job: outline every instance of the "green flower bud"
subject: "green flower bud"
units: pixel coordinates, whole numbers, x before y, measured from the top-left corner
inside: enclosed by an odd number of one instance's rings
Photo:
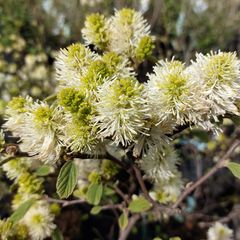
[[[119,169],[116,165],[116,164],[109,160],[103,160],[102,164],[101,168],[102,166],[102,173],[103,171],[102,175],[107,179],[109,179],[114,176],[118,173]]]
[[[64,108],[72,113],[77,113],[81,104],[84,102],[85,97],[83,93],[73,88],[65,88],[61,90],[58,95],[59,104],[64,107]]]
[[[99,183],[101,181],[101,177],[99,173],[95,172],[91,172],[88,177],[88,181],[91,183]]]
[[[155,46],[154,45],[153,38],[150,36],[145,36],[141,38],[138,45],[136,49],[136,57],[139,62],[141,62],[143,61],[151,55]]]

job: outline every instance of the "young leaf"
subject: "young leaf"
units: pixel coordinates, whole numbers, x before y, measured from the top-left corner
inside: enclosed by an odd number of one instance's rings
[[[9,218],[10,221],[14,224],[15,224],[21,220],[25,215],[30,208],[36,201],[35,199],[30,199],[26,201],[18,207],[16,211],[14,212],[13,213]]]
[[[101,206],[94,206],[91,210],[91,214],[96,215],[99,213],[100,213],[101,209],[102,209]]]
[[[101,182],[100,184],[97,183],[92,183],[88,188],[86,195],[87,201],[92,204],[95,205],[99,204],[100,201],[102,196],[103,191],[103,187]]]
[[[45,176],[47,176],[50,172],[51,174],[51,167],[46,165],[44,165],[40,167],[36,170],[35,175],[40,177]]]
[[[126,212],[123,212],[120,216],[118,220],[119,225],[120,229],[124,230],[127,226],[128,224],[128,217]]]
[[[151,205],[148,200],[147,200],[143,197],[139,197],[131,201],[128,208],[131,212],[136,213],[138,213],[146,211],[150,209],[151,207]]]
[[[51,239],[54,240],[64,240],[63,236],[59,229],[57,227],[52,234]]]
[[[227,167],[232,173],[235,177],[240,178],[240,164],[239,164],[235,162],[229,162],[227,166]]]
[[[72,193],[76,185],[77,181],[77,169],[73,161],[69,161],[65,163],[61,169],[57,179],[57,185],[56,183],[57,192],[60,198],[65,198],[69,197]]]

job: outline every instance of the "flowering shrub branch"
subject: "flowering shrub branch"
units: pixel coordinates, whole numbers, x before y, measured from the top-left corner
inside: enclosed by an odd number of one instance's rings
[[[6,144],[4,135],[1,131],[1,165],[8,178],[13,181],[17,189],[12,202],[13,213],[10,218],[0,221],[0,233],[6,238],[42,240],[52,236],[58,230],[53,218],[62,208],[77,204],[87,204],[92,206],[91,214],[99,214],[104,210],[111,210],[118,221],[119,229],[119,240],[126,240],[136,222],[143,216],[166,214],[170,216],[181,213],[179,207],[188,195],[220,169],[226,166],[235,176],[240,177],[240,165],[228,160],[240,143],[237,139],[230,145],[229,149],[212,169],[195,182],[184,189],[184,183],[180,169],[180,159],[174,142],[185,129],[198,129],[216,134],[222,131],[220,121],[224,116],[239,118],[240,62],[235,53],[218,51],[204,55],[199,53],[189,66],[175,59],[158,61],[152,72],[147,74],[148,81],[143,83],[138,75],[138,66],[153,55],[155,37],[150,35],[150,27],[140,13],[130,9],[121,9],[108,19],[100,14],[93,14],[87,17],[82,33],[85,44],[75,43],[59,51],[55,64],[58,84],[57,93],[42,101],[35,101],[30,97],[16,97],[9,102],[6,112],[6,120],[3,126],[6,132],[11,132],[12,136],[18,140],[17,144]],[[59,198],[50,197],[45,193],[44,182],[47,177],[51,177],[56,183],[56,192]],[[209,235],[216,230],[225,229],[227,235],[233,234],[221,225],[216,225]],[[52,204],[60,204],[56,207],[52,210]],[[66,200],[73,195],[76,199]]]

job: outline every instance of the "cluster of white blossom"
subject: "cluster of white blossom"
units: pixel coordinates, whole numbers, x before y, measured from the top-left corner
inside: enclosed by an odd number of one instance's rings
[[[59,86],[56,100],[50,105],[43,101],[33,102],[31,98],[16,98],[11,101],[7,110],[7,120],[4,126],[20,139],[20,149],[30,154],[34,159],[38,159],[44,163],[55,164],[59,159],[62,152],[73,153],[83,153],[97,155],[110,142],[115,146],[135,151],[139,165],[149,179],[155,183],[152,195],[161,202],[174,202],[180,193],[182,185],[181,175],[177,168],[178,158],[169,136],[180,126],[188,125],[216,131],[215,123],[226,114],[240,115],[238,108],[240,84],[240,62],[235,53],[220,52],[212,52],[206,55],[198,54],[190,66],[185,66],[182,62],[172,59],[171,61],[161,60],[154,68],[153,73],[148,74],[148,82],[140,83],[136,72],[138,64],[150,56],[154,48],[154,39],[149,33],[150,28],[140,13],[130,9],[117,10],[110,20],[99,14],[93,14],[88,17],[82,31],[85,44],[75,43],[66,48],[61,50],[56,60],[56,76]],[[94,50],[90,50],[89,44],[94,45]],[[85,164],[81,164],[80,168],[84,171]],[[9,170],[9,177],[13,175]]]
[[[38,201],[37,203],[32,206],[21,221],[21,222],[27,226],[29,234],[33,240],[42,240],[48,238],[46,237],[50,237],[53,231],[56,227],[57,226],[53,223],[54,217],[50,210],[49,205],[46,201]]]
[[[207,233],[208,240],[233,240],[233,232],[228,226],[221,224],[223,223],[217,222],[210,228],[209,229]]]
[[[7,227],[8,223],[7,221],[2,221],[0,225],[0,236],[6,234],[6,239],[23,239],[42,240],[47,238],[51,236],[56,226],[53,222],[54,220],[54,215],[49,204],[46,200],[42,199],[43,188],[42,184],[44,179],[33,174],[32,172],[34,168],[26,158],[16,158],[4,164],[3,165],[3,169],[9,179],[13,181],[16,186],[18,186],[17,192],[14,197],[12,201],[12,208],[15,210],[19,208],[25,201],[33,200],[33,203],[30,208],[27,212],[17,224],[17,228],[13,229],[8,233],[3,233],[1,230],[1,226],[4,230],[4,226]],[[35,168],[40,164],[35,163]],[[10,235],[13,233],[14,237]]]
[[[130,59],[136,62],[142,62],[146,57],[146,56],[150,55],[154,47],[153,45],[154,37],[150,35],[150,27],[147,22],[140,13],[135,11],[131,9],[123,9],[119,11],[115,11],[115,14],[110,19],[106,19],[103,15],[97,14],[93,14],[87,17],[85,24],[85,26],[82,30],[83,37],[87,45],[88,44],[93,44],[97,50],[98,49],[105,51],[113,51]]]

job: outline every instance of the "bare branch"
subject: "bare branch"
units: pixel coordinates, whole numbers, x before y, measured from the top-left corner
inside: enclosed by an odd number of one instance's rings
[[[87,203],[86,201],[82,199],[70,200],[64,200],[52,198],[48,196],[45,196],[46,201],[50,202],[51,203],[58,203],[62,205],[62,207],[66,207],[79,204]],[[123,204],[122,203],[120,204],[110,204],[102,206],[98,206],[101,207],[101,210],[116,209],[121,209],[123,208]]]
[[[173,208],[177,208],[184,199],[193,191],[199,186],[202,184],[212,176],[220,169],[226,166],[226,162],[231,155],[234,151],[240,144],[240,142],[239,140],[235,140],[231,145],[227,152],[224,155],[215,165],[212,169],[195,182],[185,189],[185,190],[180,196],[176,203],[173,206]]]

